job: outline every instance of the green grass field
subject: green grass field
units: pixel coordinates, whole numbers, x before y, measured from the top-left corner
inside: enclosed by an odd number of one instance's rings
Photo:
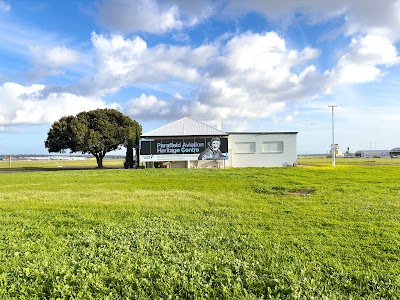
[[[290,168],[203,170],[185,169],[109,170],[67,170],[55,172],[21,172],[0,174],[0,299],[274,299],[400,299],[400,168],[396,166],[340,166],[333,168],[326,164],[313,166]]]
[[[12,160],[10,165],[10,161],[0,161],[0,170],[19,169],[54,169],[77,168],[96,168],[97,164],[95,158],[91,159],[83,160]],[[124,161],[123,159],[103,159],[104,167],[112,168],[117,167],[122,168]]]
[[[352,165],[367,166],[400,166],[400,159],[382,158],[336,158],[335,162],[337,166],[348,166]],[[332,158],[324,157],[299,156],[298,159],[298,163],[301,165],[326,166],[332,166]]]

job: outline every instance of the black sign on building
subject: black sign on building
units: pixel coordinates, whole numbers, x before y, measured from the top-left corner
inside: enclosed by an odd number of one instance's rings
[[[198,160],[222,160],[227,159],[228,147],[228,138],[210,137],[180,138],[165,138],[150,140],[142,140],[141,142],[140,155],[171,155],[171,161],[174,155],[190,155],[190,157],[196,156]]]

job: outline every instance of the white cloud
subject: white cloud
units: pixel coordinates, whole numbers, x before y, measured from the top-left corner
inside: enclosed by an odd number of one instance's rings
[[[387,0],[383,2],[371,0],[365,1],[359,1],[353,0],[348,3],[346,26],[347,35],[354,34],[363,33],[377,35],[392,39],[400,39],[400,33],[398,29],[400,26],[400,0]]]
[[[400,63],[400,58],[398,55],[396,48],[391,42],[391,41],[382,37],[373,35],[368,35],[363,37],[353,38],[349,46],[349,52],[341,57],[336,67],[332,71],[333,80],[335,80],[340,83],[360,83],[373,81],[382,76],[383,76],[381,68],[383,66],[391,66]]]
[[[123,38],[122,36],[118,35],[108,38],[104,36],[93,33],[92,36],[92,41],[95,53],[95,59],[98,70],[107,74],[111,77],[120,77],[128,75],[133,70],[137,67],[144,53],[147,49],[147,44],[139,36],[132,40]]]
[[[319,56],[319,50],[307,47],[301,50],[288,49],[284,39],[275,33],[256,34],[248,32],[234,37],[224,45],[220,45],[219,50],[220,55],[206,61],[201,65],[210,72],[204,73],[198,82],[199,86],[198,91],[193,97],[185,102],[168,99],[157,102],[147,100],[155,105],[151,111],[144,109],[144,104],[136,101],[137,109],[134,113],[148,115],[154,117],[159,116],[172,119],[188,114],[195,115],[204,120],[215,119],[219,113],[224,119],[243,117],[253,119],[268,117],[278,120],[287,122],[294,120],[295,116],[284,112],[288,109],[287,103],[300,103],[331,92],[339,84],[345,84],[370,82],[384,75],[382,68],[391,66],[400,62],[396,49],[390,41],[381,37],[370,35],[354,38],[348,48],[348,52],[341,57],[335,67],[321,75],[311,61]],[[195,49],[192,53],[199,50]]]
[[[186,33],[178,33],[173,35],[173,39],[178,42],[185,43],[183,42],[188,43],[190,42],[190,36]]]
[[[141,120],[142,119],[165,118],[167,115],[171,114],[173,107],[172,103],[162,99],[158,99],[156,96],[143,94],[140,97],[132,99],[125,104],[124,111],[127,114],[133,116],[141,116]]]
[[[322,74],[312,62],[320,56],[320,50],[310,47],[299,49],[289,49],[285,40],[275,32],[259,33],[246,32],[211,44],[205,44],[197,47],[183,46],[175,46],[160,44],[150,48],[142,37],[125,38],[121,35],[104,35],[93,33],[91,38],[93,47],[95,72],[92,76],[84,78],[76,87],[81,95],[94,95],[103,96],[128,86],[141,87],[154,87],[162,90],[164,86],[174,87],[169,90],[171,95],[179,92],[181,97],[168,97],[160,99],[148,93],[120,105],[124,110],[135,117],[149,118],[160,117],[170,119],[189,114],[201,116],[202,120],[213,119],[219,113],[225,118],[235,118],[244,117],[253,119],[273,116],[277,120],[287,120],[294,119],[286,111],[291,102],[300,103],[330,92],[339,84],[369,82],[384,76],[384,68],[400,63],[397,51],[391,40],[378,35],[363,35],[353,38],[345,53],[339,58],[336,66]],[[78,53],[65,47],[45,48],[34,46],[31,51],[37,65],[46,63],[35,71],[44,70],[47,74],[61,72],[64,66],[76,63],[79,59]],[[72,93],[49,93],[58,97],[72,97]],[[142,3],[158,5],[155,1]]]
[[[171,5],[167,7],[162,7],[156,0],[140,0],[136,1],[118,0],[113,0],[109,1],[105,1],[100,7],[99,12],[99,19],[101,24],[123,33],[142,31],[153,33],[161,33],[175,29],[179,29],[183,26],[181,21],[179,19],[179,8],[175,5]]]
[[[160,45],[150,48],[142,38],[138,37],[131,39],[125,38],[120,35],[106,36],[93,33],[92,40],[95,57],[96,74],[91,78],[86,78],[81,81],[79,89],[85,93],[89,94],[94,93],[101,95],[107,93],[116,91],[120,88],[125,86],[145,84],[158,84],[177,81],[191,83],[198,82],[202,78],[201,67],[209,65],[209,61],[217,52],[216,47],[207,45],[201,46],[197,48]]]
[[[374,64],[391,65],[397,64],[400,62],[396,48],[391,41],[387,39],[380,36],[372,35],[366,35],[366,36],[355,38],[353,38],[349,47],[350,49],[350,54],[357,63],[364,63],[366,62]]]
[[[159,117],[170,119],[189,114],[198,115],[206,119],[214,118],[218,111],[225,117],[244,117],[256,118],[270,116],[285,109],[287,101],[310,98],[324,91],[324,86],[318,78],[316,68],[309,63],[319,55],[318,50],[307,47],[300,51],[287,49],[285,40],[273,32],[262,34],[247,33],[231,38],[226,45],[203,45],[196,48],[159,45],[150,49],[144,40],[139,37],[132,39],[126,39],[119,35],[109,37],[93,33],[92,39],[97,69],[95,76],[82,83],[89,92],[101,94],[117,91],[120,87],[176,82],[183,87],[187,83],[193,84],[191,96],[159,99],[151,95],[142,95],[138,98],[130,100],[123,109],[134,117],[149,118]],[[313,88],[308,88],[307,83],[314,81]],[[300,69],[299,73],[294,72],[293,68]],[[182,91],[178,89],[170,94]]]
[[[158,3],[164,3],[167,5],[175,5],[179,8],[180,16],[182,20],[186,26],[193,26],[203,21],[209,17],[216,12],[218,7],[219,7],[223,4],[220,2],[209,0],[196,1],[178,0],[163,0]]]
[[[123,33],[137,32],[141,31],[153,33],[163,33],[173,30],[179,30],[189,26],[193,26],[218,13],[230,16],[242,15],[249,12],[257,12],[265,15],[268,19],[282,22],[287,25],[300,17],[311,23],[324,22],[333,18],[340,18],[344,19],[343,30],[347,35],[368,34],[374,34],[396,39],[400,38],[400,33],[397,29],[400,25],[400,0],[387,0],[383,3],[375,0],[341,0],[331,1],[299,0],[295,1],[291,0],[273,1],[258,0],[200,1],[170,0],[161,1],[155,0],[141,0],[137,1],[119,0],[104,1],[99,8],[99,20],[105,26]]]
[[[109,0],[103,2],[99,7],[99,22],[106,27],[119,33],[147,32],[159,34],[175,30],[180,30],[186,27],[195,25],[212,15],[216,4],[211,1],[196,1],[174,0],[166,0],[162,1],[154,0],[140,0],[136,1],[122,0]]]
[[[271,116],[286,109],[286,102],[304,100],[324,92],[325,84],[324,77],[318,75],[315,66],[308,64],[319,55],[318,50],[307,48],[300,51],[287,49],[285,41],[275,33],[255,34],[249,32],[237,36],[228,41],[226,45],[212,46],[204,46],[194,49],[189,49],[185,47],[170,49],[163,47],[149,50],[153,57],[167,57],[172,55],[176,58],[187,57],[183,65],[193,67],[198,75],[196,83],[198,87],[189,99],[184,100],[182,96],[165,99],[161,99],[148,95],[142,95],[138,98],[130,101],[125,108],[127,112],[135,117],[139,115],[145,118],[159,118],[172,119],[189,114],[205,120],[215,119],[219,113],[224,119],[241,117],[252,118],[259,118]],[[294,73],[293,68],[300,69],[301,73]],[[173,75],[174,71],[170,69],[168,73]],[[204,73],[197,70],[206,69]],[[147,68],[158,68],[150,65]],[[157,58],[153,64],[157,65]],[[218,49],[219,56],[215,54]],[[158,55],[153,54],[159,51]],[[164,74],[168,74],[167,69]]]
[[[33,79],[37,79],[48,76],[58,76],[64,74],[63,68],[76,64],[80,61],[80,54],[76,51],[68,48],[64,46],[58,46],[48,47],[36,45],[29,46],[29,50],[32,60],[34,66],[32,70],[28,73],[28,77]]]
[[[176,93],[167,98],[163,99],[157,97],[153,95],[142,94],[138,97],[130,100],[123,105],[123,112],[136,119],[145,120],[156,120],[154,119],[175,120],[188,115],[194,115],[203,120],[209,120],[216,116],[213,112],[210,116],[210,111],[208,106],[192,100],[183,98],[181,95]]]
[[[318,51],[307,47],[301,51],[287,49],[285,40],[275,33],[256,34],[248,32],[237,36],[227,42],[226,46],[221,49],[221,55],[217,61],[217,65],[204,81],[198,100],[199,104],[195,107],[200,111],[205,111],[211,116],[215,116],[217,108],[224,118],[237,117],[260,118],[270,116],[285,109],[287,101],[298,100],[312,97],[324,91],[324,85],[320,84],[306,90],[306,83],[312,78],[318,78],[315,67],[309,62],[318,56]],[[293,69],[300,69],[301,73],[296,73]]]
[[[11,10],[11,6],[9,4],[4,1],[0,0],[0,12],[3,11],[3,12],[7,12]]]
[[[373,81],[383,75],[382,67],[394,65],[399,62],[396,49],[390,41],[381,37],[370,35],[354,38],[349,45],[347,53],[343,54],[333,69],[321,74],[311,62],[320,55],[320,50],[308,47],[300,50],[288,48],[284,39],[274,32],[260,34],[247,32],[233,37],[224,44],[214,45],[203,45],[196,48],[161,45],[149,48],[142,38],[127,39],[119,35],[109,36],[93,34],[92,39],[94,49],[97,72],[94,76],[81,83],[87,94],[103,95],[107,93],[114,92],[125,86],[156,86],[176,82],[178,87],[170,94],[181,93],[180,87],[188,83],[192,85],[192,92],[190,96],[170,97],[166,99],[159,99],[151,95],[144,94],[124,105],[124,110],[135,117],[173,119],[188,114],[201,116],[203,120],[212,119],[219,113],[225,118],[245,117],[254,119],[275,116],[286,111],[288,102],[300,103],[330,92],[334,89],[337,84],[365,82]]]
[[[108,36],[92,33],[92,40],[95,57],[96,73],[90,78],[86,78],[80,83],[79,90],[85,95],[104,95],[128,86],[154,87],[161,90],[167,86],[170,95],[179,92],[181,100],[176,97],[157,98],[151,94],[143,95],[121,106],[134,117],[146,119],[160,117],[166,119],[174,119],[188,114],[201,116],[203,120],[214,119],[219,112],[225,118],[233,118],[244,117],[254,119],[268,117],[273,117],[277,120],[286,118],[276,115],[289,115],[286,111],[291,103],[301,103],[331,92],[340,84],[371,82],[384,75],[384,69],[398,63],[397,51],[389,39],[373,35],[367,35],[354,38],[333,68],[321,74],[313,62],[320,54],[320,50],[309,47],[297,50],[288,48],[285,39],[273,31],[262,34],[248,32],[234,36],[221,44],[203,45],[198,47],[159,45],[150,48],[140,36],[129,39],[119,35]],[[182,90],[186,91],[183,97]]]
[[[79,96],[67,93],[49,93],[44,99],[41,94],[45,87],[44,85],[39,85],[23,86],[16,83],[8,82],[0,86],[0,125],[42,124],[49,124],[57,120],[61,117],[67,115],[74,115],[82,111],[105,107],[104,102],[99,99]]]
[[[76,51],[63,46],[48,47],[48,48],[36,45],[34,45],[29,47],[29,50],[34,58],[36,63],[40,65],[44,65],[50,67],[60,67],[73,64],[78,63],[80,58],[79,52]]]
[[[283,21],[289,23],[300,15],[309,22],[313,23],[326,21],[330,19],[339,17],[344,19],[344,30],[348,35],[359,34],[374,34],[383,36],[389,38],[400,38],[400,33],[398,29],[400,25],[400,0],[387,0],[383,2],[374,0],[342,0],[330,1],[300,0],[296,1],[288,0],[276,1],[254,0],[243,1],[239,0],[230,0],[226,6],[225,13],[237,15],[252,11],[260,12],[270,19]]]

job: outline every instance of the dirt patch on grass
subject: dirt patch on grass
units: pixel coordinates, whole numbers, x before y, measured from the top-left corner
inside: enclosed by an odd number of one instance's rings
[[[316,192],[316,189],[300,189],[302,190],[297,190],[291,191],[287,194],[296,195],[304,195],[311,194]]]

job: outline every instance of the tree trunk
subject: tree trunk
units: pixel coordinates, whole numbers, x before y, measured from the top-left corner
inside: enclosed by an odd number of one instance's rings
[[[135,167],[136,169],[139,168],[140,152],[140,135],[136,127],[135,140],[135,155],[136,153],[135,160]]]
[[[129,167],[132,168],[134,167],[133,152],[133,148],[130,149],[129,158]]]
[[[139,160],[140,156],[139,158],[140,153],[139,149],[139,145],[137,145],[135,149],[136,157],[135,156],[136,161],[135,166],[136,169],[139,168],[139,162],[140,162]]]
[[[127,150],[126,153],[126,157],[125,159],[127,164],[129,168],[133,168],[134,167],[133,154],[133,146],[134,142],[132,137],[131,136],[128,140],[127,147],[126,145]]]
[[[103,157],[105,157],[99,154],[97,154],[93,156],[97,157],[96,158],[97,166],[98,164],[97,168],[103,168]]]

